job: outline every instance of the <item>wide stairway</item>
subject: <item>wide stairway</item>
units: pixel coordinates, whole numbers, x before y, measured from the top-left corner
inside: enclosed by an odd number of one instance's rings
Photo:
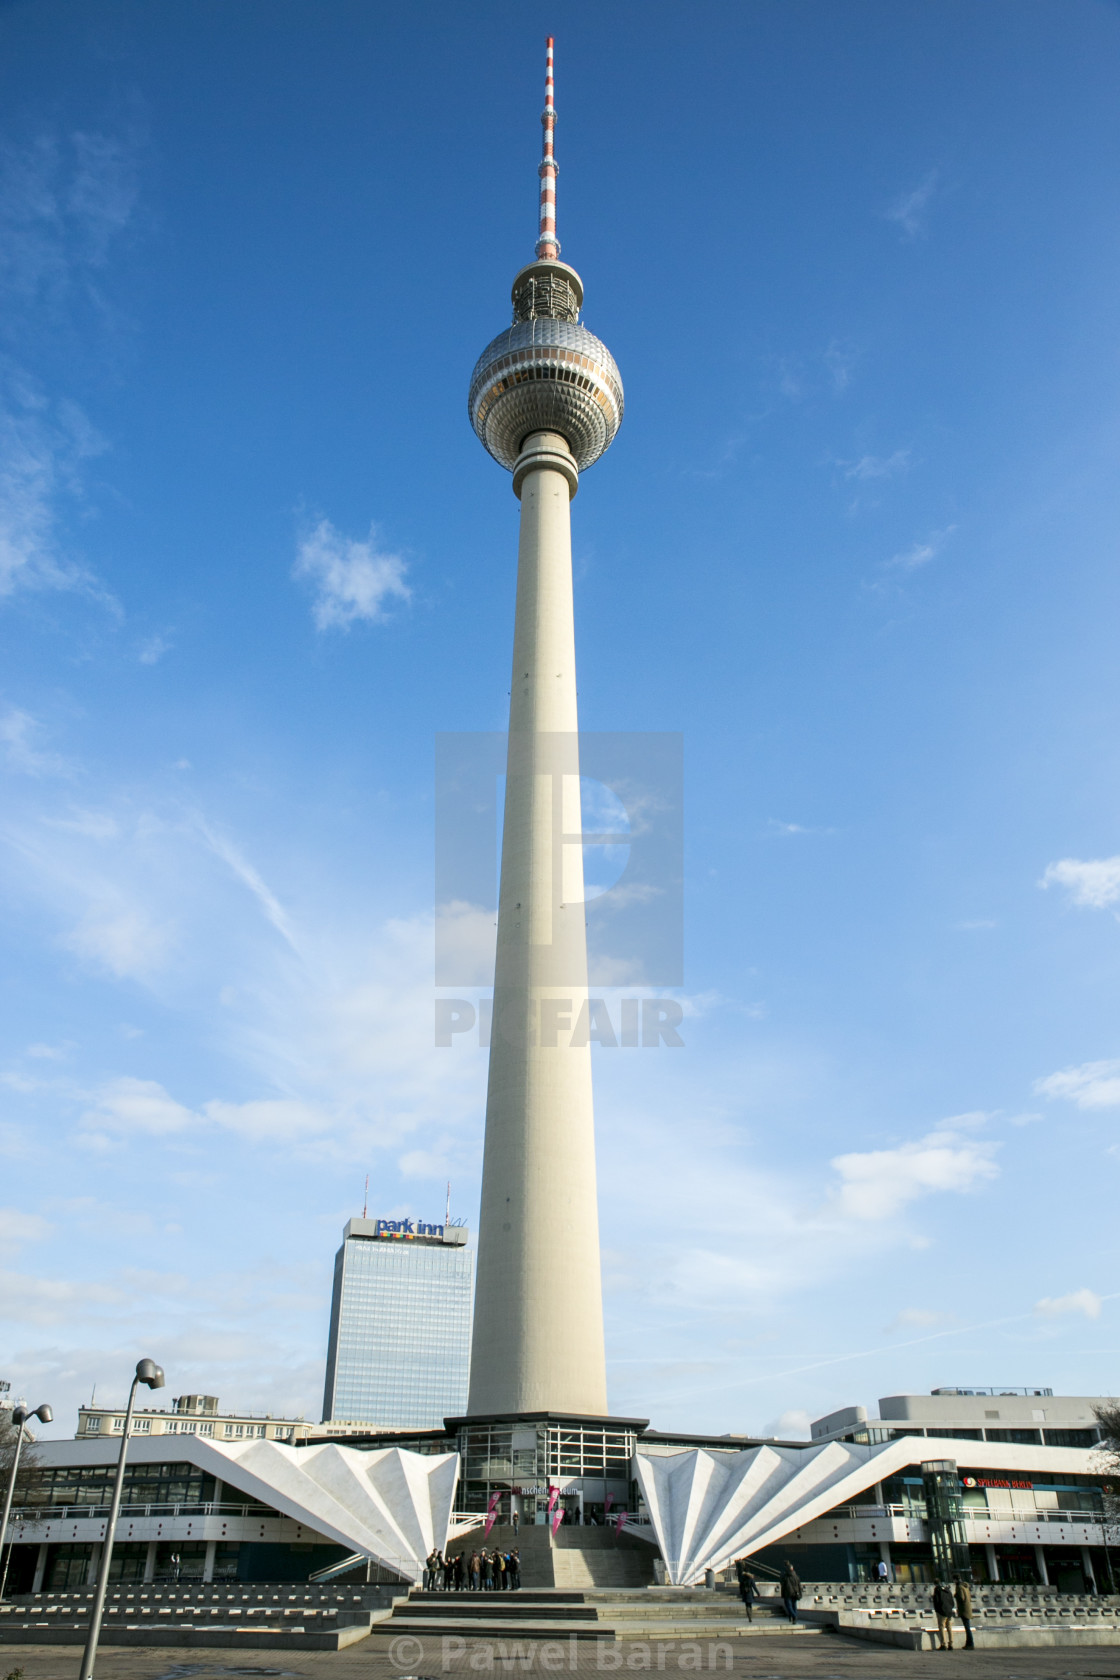
[[[106,1598],[101,1635],[103,1644],[245,1646],[253,1648],[340,1649],[367,1636],[374,1619],[387,1614],[396,1594],[405,1595],[406,1586],[341,1586],[331,1583],[260,1584],[222,1582],[205,1584],[111,1586]],[[80,1644],[85,1640],[93,1597],[93,1589],[28,1595],[0,1603],[0,1642]]]
[[[659,1639],[683,1641],[762,1636],[818,1635],[819,1627],[792,1626],[768,1604],[756,1606],[754,1623],[747,1622],[740,1602],[707,1589],[637,1588],[627,1589],[551,1590],[542,1589],[495,1593],[413,1591],[407,1600],[395,1602],[391,1617],[375,1626],[374,1635],[396,1637],[406,1633],[421,1639],[451,1637],[506,1640],[545,1639]]]
[[[484,1539],[480,1527],[447,1547],[451,1554],[462,1551],[467,1557],[480,1546],[506,1553],[515,1547],[520,1554],[522,1589],[582,1590],[592,1588],[636,1589],[652,1584],[654,1578],[653,1561],[658,1554],[654,1545],[608,1527],[561,1525],[554,1538],[547,1524],[522,1525],[516,1533],[511,1525],[494,1525]]]

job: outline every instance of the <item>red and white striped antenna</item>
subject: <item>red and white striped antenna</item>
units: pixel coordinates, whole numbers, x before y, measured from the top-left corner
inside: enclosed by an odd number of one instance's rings
[[[543,137],[542,161],[539,167],[540,192],[539,236],[535,249],[537,258],[543,260],[557,260],[560,254],[560,245],[556,236],[556,183],[558,168],[554,155],[554,128],[556,120],[554,101],[553,38],[548,36],[546,43],[545,107],[542,113]]]

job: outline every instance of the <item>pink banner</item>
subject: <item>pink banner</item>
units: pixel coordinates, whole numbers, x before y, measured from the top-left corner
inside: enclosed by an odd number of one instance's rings
[[[497,1519],[497,1510],[501,1497],[501,1493],[495,1493],[491,1498],[488,1504],[486,1519],[484,1526],[484,1539],[488,1536]]]
[[[548,1512],[552,1512],[559,1496],[559,1490],[554,1486],[550,1485],[548,1493],[547,1506]]]
[[[625,1510],[619,1513],[616,1524],[616,1533],[620,1533],[627,1519],[628,1514]]]
[[[554,1538],[563,1521],[564,1512],[562,1507],[556,1510],[551,1521],[552,1533]]]
[[[613,1503],[613,1496],[607,1495],[605,1499],[604,1510],[604,1515],[606,1515],[610,1510]]]

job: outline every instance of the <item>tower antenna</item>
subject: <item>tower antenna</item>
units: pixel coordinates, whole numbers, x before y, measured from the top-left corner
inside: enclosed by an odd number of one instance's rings
[[[446,1212],[445,1219],[445,1231],[450,1225],[450,1194],[451,1186],[449,1180],[447,1186]]]
[[[542,113],[543,141],[542,160],[538,171],[540,182],[539,236],[535,249],[536,258],[543,260],[558,260],[561,248],[556,236],[556,184],[558,168],[554,155],[554,129],[556,118],[554,103],[554,39],[548,36],[546,43],[545,107]]]
[[[368,1194],[369,1176],[367,1172],[365,1178],[365,1182],[363,1208],[363,1220],[367,1219],[368,1209]]]

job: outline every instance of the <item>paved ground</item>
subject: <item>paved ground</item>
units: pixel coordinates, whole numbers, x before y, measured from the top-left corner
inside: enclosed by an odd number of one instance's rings
[[[425,1677],[519,1674],[542,1676],[577,1673],[586,1680],[612,1674],[623,1680],[643,1671],[675,1676],[728,1673],[725,1651],[731,1651],[731,1672],[744,1680],[904,1680],[930,1670],[946,1680],[1120,1680],[1120,1647],[1067,1651],[1029,1650],[1007,1655],[990,1652],[917,1653],[862,1644],[834,1635],[739,1640],[725,1646],[704,1641],[678,1648],[660,1641],[597,1646],[594,1642],[522,1642],[519,1652],[487,1640],[455,1642],[444,1652],[439,1639],[409,1642],[409,1649],[392,1651],[390,1638],[378,1635],[341,1653],[314,1652],[293,1657],[265,1652],[226,1653],[103,1647],[97,1663],[97,1680],[402,1680],[402,1676]],[[81,1654],[80,1647],[5,1646],[0,1647],[0,1680],[21,1672],[21,1680],[76,1680]]]

